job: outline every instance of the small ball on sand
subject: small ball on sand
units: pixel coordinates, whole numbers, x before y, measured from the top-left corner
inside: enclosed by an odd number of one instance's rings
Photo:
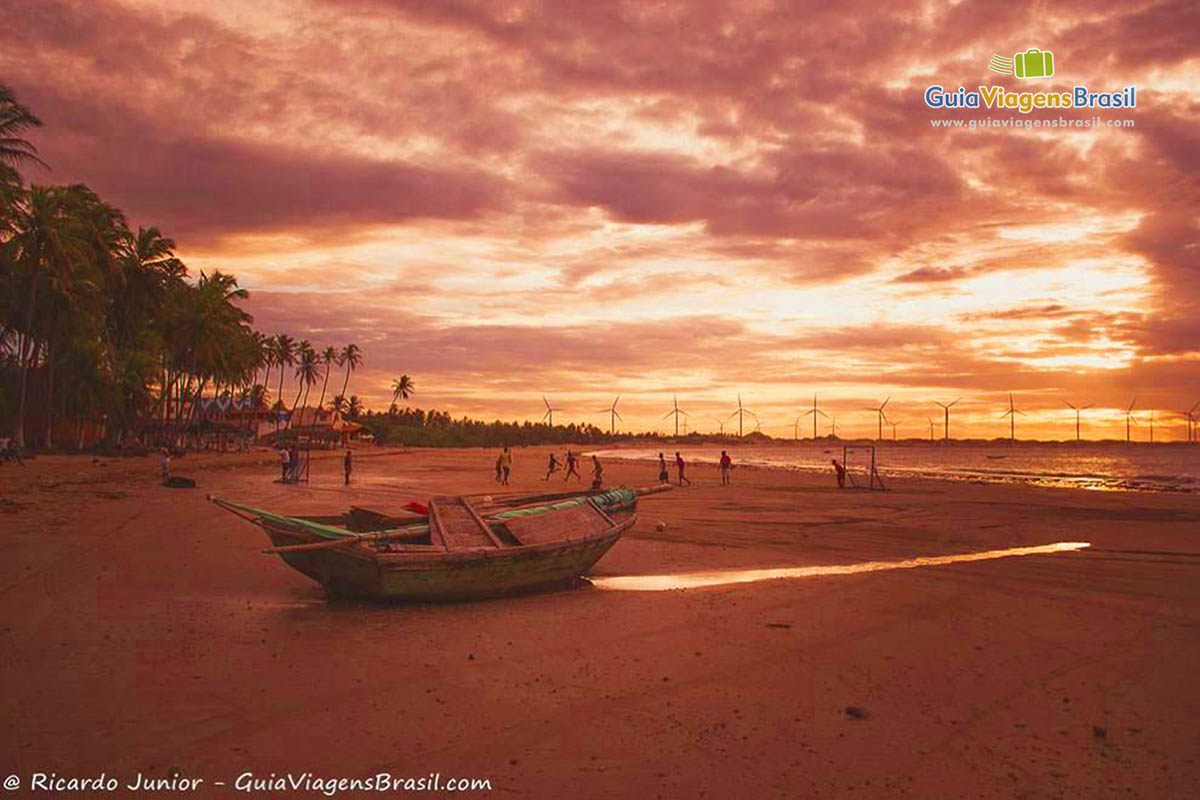
[[[667,529],[667,525],[664,521],[659,521],[656,525],[656,530],[659,532],[665,531]]]

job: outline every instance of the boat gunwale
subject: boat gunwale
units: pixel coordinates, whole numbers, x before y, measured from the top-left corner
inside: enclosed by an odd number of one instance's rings
[[[436,549],[413,551],[376,551],[371,548],[372,541],[356,541],[348,538],[344,546],[328,548],[330,556],[334,553],[384,565],[421,562],[441,563],[459,561],[475,561],[481,558],[496,560],[522,555],[539,555],[586,545],[601,541],[611,536],[618,536],[636,523],[639,514],[634,510],[603,531],[578,539],[563,539],[526,545],[452,550]],[[266,532],[273,542],[272,532],[300,540],[298,543],[322,542],[327,540],[314,536],[299,526],[293,527],[264,518],[258,518],[254,521]],[[281,557],[290,554],[278,553]]]

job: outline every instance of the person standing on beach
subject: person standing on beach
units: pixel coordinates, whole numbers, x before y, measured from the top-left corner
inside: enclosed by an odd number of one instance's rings
[[[659,457],[659,482],[664,484],[669,483],[669,474],[663,452],[660,452]]]
[[[592,460],[593,464],[592,473],[593,478],[592,485],[592,489],[597,490],[601,488],[603,483],[603,468],[596,455],[593,453]]]
[[[347,449],[343,460],[344,464],[344,477],[345,481],[344,485],[349,485],[350,483],[351,475],[353,467],[352,460],[352,453],[350,449]]]
[[[503,462],[503,453],[497,459],[495,463],[495,471],[494,482],[498,484],[502,483],[503,477],[502,478]]]
[[[577,481],[581,481],[581,477],[577,469],[578,457],[574,454],[572,450],[568,449],[566,455],[566,473],[564,477],[564,483],[573,475],[576,477]]]
[[[512,456],[508,446],[504,446],[503,450],[499,458],[498,465],[499,470],[502,470],[502,485],[508,485],[512,464]]]
[[[727,452],[723,450],[721,456],[719,463],[719,468],[721,475],[722,485],[729,485],[731,481],[732,461]]]
[[[836,472],[836,477],[839,489],[845,488],[846,474],[846,469],[836,458],[831,460]]]
[[[281,474],[280,483],[287,483],[287,475],[290,462],[290,455],[289,450],[285,447],[281,447],[279,451],[281,470]]]
[[[685,483],[690,486],[692,482],[685,475],[685,463],[680,454],[679,451],[676,451],[675,458],[678,479],[678,483],[681,487]]]
[[[548,465],[548,470],[543,480],[548,481],[549,477],[559,469],[559,464],[555,454],[551,453],[549,456]]]
[[[164,446],[161,450],[161,460],[160,464],[161,474],[161,482],[165,485],[169,482],[170,478],[171,464],[171,457],[169,449]]]

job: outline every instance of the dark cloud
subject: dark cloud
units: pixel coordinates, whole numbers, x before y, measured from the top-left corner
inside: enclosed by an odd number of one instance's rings
[[[1115,392],[1154,378],[1173,388],[1200,377],[1195,319],[1200,319],[1200,104],[1178,87],[1196,53],[1197,5],[1186,1],[1107,6],[1082,0],[950,3],[704,2],[681,4],[546,2],[411,3],[398,0],[291,0],[288,15],[257,26],[250,8],[199,4],[188,14],[137,1],[0,0],[0,71],[46,122],[36,141],[55,171],[36,180],[87,181],[140,222],[159,225],[189,251],[262,262],[283,234],[293,251],[369,244],[378,231],[422,245],[370,263],[334,256],[259,271],[250,306],[265,326],[368,347],[372,381],[404,369],[448,383],[517,391],[531,381],[586,386],[585,374],[644,377],[689,368],[721,381],[789,385],[802,375],[835,373],[842,385],[889,383],[910,389],[1048,392],[1102,381]],[[1055,50],[1061,73],[1045,87],[1140,85],[1135,129],[1030,134],[1009,130],[934,130],[919,93],[926,83],[1026,85],[987,73],[985,57],[1033,44]],[[796,307],[794,328],[767,336],[754,326],[761,298],[742,295],[717,312],[675,304],[668,320],[623,319],[606,308],[687,298],[689,279],[734,295],[744,286],[800,289],[864,316],[845,295],[876,284],[881,320],[896,301],[925,325],[849,323],[833,330]],[[1076,302],[1088,283],[1083,262],[1150,275],[1135,308],[1096,310]],[[1040,358],[1075,358],[1104,347],[1121,349],[1126,365],[1098,371],[1034,366]],[[1012,297],[971,297],[979,278],[1012,271]],[[1021,234],[1020,229],[1050,224],[1093,232],[1064,244]],[[470,295],[471,312],[437,310],[444,294]],[[1059,284],[1020,295],[1042,270],[1060,275]],[[968,121],[1013,114],[963,109],[943,116]],[[440,245],[462,240],[470,263],[462,268]],[[972,313],[942,312],[946,298],[974,300]],[[563,325],[563,306],[578,308],[586,320]],[[752,356],[714,360],[718,347]],[[1156,359],[1171,360],[1174,373],[1159,372]],[[546,281],[518,280],[531,268]]]

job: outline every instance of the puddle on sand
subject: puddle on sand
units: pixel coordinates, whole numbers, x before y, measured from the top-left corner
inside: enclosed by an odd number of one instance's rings
[[[1091,545],[1086,542],[1061,542],[1052,544],[940,556],[922,557],[899,561],[882,561],[840,565],[744,570],[732,570],[661,575],[597,577],[587,579],[597,588],[608,590],[637,591],[661,591],[698,588],[781,579],[839,575],[912,568],[1021,556],[1038,555],[1080,550]]]

